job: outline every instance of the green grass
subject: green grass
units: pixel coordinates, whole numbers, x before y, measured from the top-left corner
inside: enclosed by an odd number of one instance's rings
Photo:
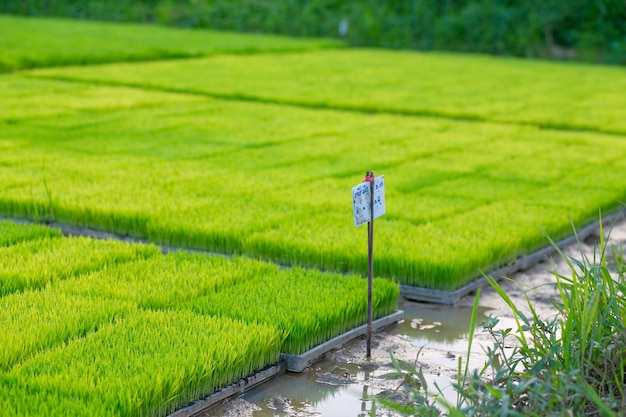
[[[561,416],[566,415],[611,417],[623,415],[625,402],[624,389],[624,371],[626,367],[626,309],[625,284],[626,266],[622,244],[610,247],[606,242],[604,232],[600,226],[600,238],[591,251],[581,246],[579,255],[566,255],[555,245],[567,272],[561,275],[560,268],[553,264],[554,282],[538,287],[521,289],[526,295],[523,305],[511,298],[493,277],[487,277],[487,281],[510,309],[515,324],[510,328],[500,326],[498,317],[489,316],[483,323],[483,331],[489,334],[493,344],[485,349],[486,359],[484,366],[478,367],[469,374],[470,358],[480,291],[476,295],[469,329],[468,350],[465,360],[458,358],[458,374],[453,387],[457,394],[456,404],[448,402],[438,386],[429,390],[421,369],[391,356],[396,372],[384,376],[401,381],[394,393],[402,387],[411,401],[399,403],[390,396],[374,400],[403,416],[447,416],[451,417],[474,416]],[[556,292],[557,298],[552,301],[555,313],[547,317],[540,317],[533,304],[547,292]]]
[[[94,66],[87,70],[79,68],[44,70],[36,75],[73,79],[91,82],[141,86],[147,88],[208,94],[213,96],[308,106],[316,108],[336,108],[370,112],[387,112],[418,116],[431,115],[463,120],[481,120],[528,124],[558,129],[599,131],[625,134],[626,122],[622,109],[626,107],[626,75],[622,68],[575,64],[564,64],[515,59],[506,59],[472,55],[396,52],[361,49],[316,51],[294,54],[260,54],[252,56],[217,56],[204,59],[155,63]]]
[[[626,142],[622,137],[589,132],[561,132],[533,127],[380,114],[373,115],[214,99],[200,96],[118,87],[79,84],[7,75],[0,79],[0,88],[10,92],[0,100],[13,104],[5,117],[0,116],[0,177],[0,212],[6,215],[85,226],[152,240],[159,243],[231,253],[242,253],[282,263],[364,274],[366,270],[366,227],[353,228],[349,190],[363,178],[365,166],[387,176],[387,214],[376,223],[375,274],[400,279],[402,283],[438,289],[456,289],[487,270],[546,244],[542,229],[557,239],[570,233],[570,216],[577,226],[595,219],[599,210],[612,211],[626,196],[623,164]]]
[[[84,22],[68,19],[46,18],[29,18],[5,15],[0,15],[0,72],[21,70],[29,68],[71,65],[85,65],[97,63],[173,59],[196,57],[225,53],[243,54],[265,52],[278,52],[307,50],[341,46],[337,41],[321,39],[295,39],[286,37],[267,35],[252,35],[204,30],[188,30],[146,25]]]
[[[495,330],[498,319],[491,316],[483,325],[493,338],[493,347],[487,350],[487,361],[482,369],[471,376],[465,375],[457,388],[460,408],[452,410],[450,415],[485,414],[491,415],[505,408],[515,411],[521,415],[537,415],[559,416],[566,410],[573,415],[592,415],[613,416],[622,415],[624,408],[624,372],[626,360],[624,319],[626,315],[626,305],[624,275],[626,271],[622,246],[610,247],[604,243],[604,231],[600,230],[600,242],[595,246],[592,255],[584,254],[568,256],[558,251],[571,273],[561,275],[554,266],[555,284],[559,297],[554,303],[558,313],[553,317],[540,317],[527,296],[527,312],[522,311],[493,279],[489,277],[489,282],[510,308],[516,323],[515,329]],[[487,370],[493,371],[489,378]],[[542,291],[536,288],[529,291]]]

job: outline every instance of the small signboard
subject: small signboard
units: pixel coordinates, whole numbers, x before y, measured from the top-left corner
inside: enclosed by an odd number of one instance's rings
[[[370,189],[370,182],[364,182],[352,188],[353,203],[354,223],[356,227],[371,221],[370,200],[371,202]],[[374,219],[379,217],[385,214],[384,178],[384,174],[374,179],[374,197],[373,201],[374,207]]]

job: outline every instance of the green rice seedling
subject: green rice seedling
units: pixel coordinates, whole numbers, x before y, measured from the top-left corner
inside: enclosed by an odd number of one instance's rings
[[[569,219],[578,227],[593,219],[599,209],[614,211],[626,197],[621,161],[626,153],[626,141],[615,135],[547,130],[534,127],[376,114],[315,110],[258,103],[227,101],[186,94],[145,91],[125,102],[126,87],[88,87],[89,100],[83,100],[69,82],[58,82],[59,88],[72,96],[47,117],[29,117],[27,107],[37,108],[37,90],[44,102],[55,101],[54,81],[33,78],[33,86],[24,82],[25,77],[6,75],[0,81],[17,101],[24,90],[24,105],[0,129],[0,161],[0,214],[36,219],[42,213],[53,212],[55,221],[149,239],[155,243],[233,254],[244,254],[285,264],[366,274],[366,228],[353,228],[349,189],[363,179],[363,164],[373,167],[387,179],[387,214],[376,222],[375,273],[407,284],[445,290],[457,289],[488,271],[546,244],[542,229],[557,239],[569,234]]]
[[[67,407],[69,415],[81,413],[88,415],[165,415],[195,399],[277,361],[280,350],[302,351],[365,322],[366,306],[366,281],[360,277],[323,274],[317,271],[283,270],[276,265],[243,258],[227,258],[179,252],[161,256],[154,247],[107,241],[55,237],[32,242],[22,242],[5,248],[8,261],[20,255],[24,265],[33,265],[23,274],[47,271],[48,281],[42,290],[28,290],[3,296],[0,305],[0,393],[15,396],[16,402],[5,407],[8,414],[33,415],[46,406],[48,399],[59,403],[50,407],[50,415],[56,415],[70,398],[75,404]],[[377,317],[393,312],[397,306],[398,285],[377,278],[374,290],[374,312]],[[198,315],[188,310],[205,308],[207,304],[216,309]],[[11,389],[2,386],[5,381],[10,381]],[[92,263],[80,263],[84,257]]]
[[[252,35],[204,30],[185,30],[152,25],[105,23],[53,18],[34,18],[0,15],[0,71],[13,71],[29,68],[68,65],[85,65],[104,62],[139,61],[186,58],[225,53],[249,53],[295,51],[323,48],[338,47],[341,43],[328,39],[295,39],[287,37],[267,35]]]
[[[56,237],[60,237],[61,234],[60,230],[33,224],[21,224],[8,221],[0,221],[0,247],[13,245],[21,242],[34,240],[43,238]]]
[[[235,285],[217,293],[191,301],[185,306],[196,312],[223,317],[228,317],[250,323],[263,323],[277,327],[285,339],[281,349],[283,353],[299,354],[344,332],[365,323],[367,318],[367,285],[363,278],[356,276],[343,276],[302,269],[294,269],[286,271],[276,271]],[[374,283],[373,295],[374,316],[379,317],[395,312],[399,291],[398,286],[388,280],[376,279]]]
[[[74,116],[83,113],[83,117],[90,118],[92,128],[112,121],[109,112],[122,111],[134,108],[153,107],[169,103],[178,104],[201,101],[198,97],[192,97],[169,93],[130,88],[80,84],[39,79],[17,75],[4,75],[0,81],[0,90],[4,109],[0,117],[0,123],[8,125],[3,127],[2,145],[6,150],[23,148],[33,136],[47,128],[54,129],[54,135],[58,139],[72,137],[76,138],[78,128],[87,126],[85,121],[71,123],[71,120],[62,120],[60,116]],[[31,155],[34,162],[38,162],[40,169],[45,155]],[[110,149],[109,144],[103,149]],[[33,124],[25,124],[28,120]],[[20,128],[15,130],[16,125]]]
[[[278,103],[285,103],[317,108],[330,108],[374,112],[387,112],[423,116],[438,116],[461,120],[493,121],[527,124],[558,129],[600,131],[626,134],[626,124],[622,111],[626,104],[622,91],[626,89],[626,76],[620,68],[580,64],[574,65],[473,55],[420,53],[361,49],[316,51],[300,54],[237,56],[218,56],[184,62],[164,62],[135,65],[127,64],[79,69],[65,69],[46,71],[45,76],[66,77],[99,82],[106,81],[131,85],[156,86],[166,89],[199,92],[219,96]],[[249,68],[255,68],[254,74],[250,74]]]
[[[95,330],[104,323],[112,322],[135,310],[136,306],[131,302],[115,300],[106,300],[93,296],[78,296],[65,294],[55,288],[49,287],[40,291],[28,291],[3,297],[0,302],[0,367],[0,372],[10,370],[14,365],[36,353],[63,343]]]
[[[24,417],[35,417],[39,416],[62,417],[107,416],[116,417],[120,416],[119,411],[108,408],[95,396],[78,401],[76,396],[68,395],[52,390],[43,389],[21,382],[15,377],[0,373],[0,416],[9,417],[17,416]]]
[[[151,257],[160,254],[156,247],[148,245],[129,245],[125,243],[110,241],[99,241],[81,237],[75,238],[59,238],[53,237],[32,241],[24,242],[0,249],[0,296],[30,289],[38,289],[62,280],[102,268],[106,265],[127,262],[133,260]]]
[[[142,308],[151,309],[166,309],[209,294],[220,294],[231,286],[244,281],[253,280],[258,276],[276,273],[276,266],[243,258],[231,258],[179,252],[147,259],[119,264],[109,264],[98,270],[71,280],[67,280],[56,285],[56,289],[65,293],[81,296],[95,295],[109,299],[131,301]]]
[[[520,255],[541,248],[545,238],[535,231],[543,229],[561,237],[565,237],[567,228],[562,225],[559,219],[569,217],[566,209],[535,206],[507,200],[485,205],[469,205],[469,209],[432,222],[420,222],[416,224],[383,216],[377,222],[378,234],[375,245],[375,271],[377,275],[397,278],[401,283],[445,290],[452,290],[463,285],[469,276],[478,276],[502,265]],[[262,254],[285,263],[292,263],[309,266],[322,265],[330,269],[344,271],[367,271],[367,259],[364,255],[367,239],[366,230],[354,229],[346,214],[344,224],[334,228],[328,222],[334,220],[330,213],[316,213],[304,218],[278,225],[268,232],[255,234],[247,239],[247,251]],[[338,215],[335,224],[341,224]],[[419,251],[410,249],[420,247]]]
[[[103,325],[95,332],[87,334],[85,338],[74,340],[65,345],[50,349],[15,366],[8,375],[19,383],[39,392],[50,392],[60,397],[71,397],[88,407],[94,398],[98,398],[97,409],[105,409],[122,416],[164,416],[196,399],[211,393],[216,389],[239,379],[278,361],[281,338],[273,327],[265,325],[244,324],[229,319],[200,316],[187,311],[143,311],[128,316],[114,324]]]

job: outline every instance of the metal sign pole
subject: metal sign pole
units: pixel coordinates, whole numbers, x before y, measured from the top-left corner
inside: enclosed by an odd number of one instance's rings
[[[373,314],[372,309],[373,266],[373,245],[374,223],[374,192],[375,176],[374,171],[368,171],[366,175],[366,181],[369,181],[370,189],[370,221],[368,224],[368,287],[367,336],[367,350],[366,355],[368,359],[371,358],[372,325]]]
[[[368,223],[368,286],[367,309],[367,358],[371,359],[371,349],[373,309],[372,295],[373,287],[373,247],[374,225],[374,219],[385,214],[384,179],[383,175],[376,179],[374,171],[367,171],[365,179],[359,184],[352,188],[352,192],[354,223],[355,227]]]

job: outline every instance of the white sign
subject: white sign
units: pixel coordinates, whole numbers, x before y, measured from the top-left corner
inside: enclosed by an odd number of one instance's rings
[[[354,221],[355,226],[359,226],[363,224],[371,221],[370,200],[371,202],[370,191],[370,182],[364,182],[352,188]],[[374,219],[375,219],[385,214],[384,179],[384,174],[374,179]]]

